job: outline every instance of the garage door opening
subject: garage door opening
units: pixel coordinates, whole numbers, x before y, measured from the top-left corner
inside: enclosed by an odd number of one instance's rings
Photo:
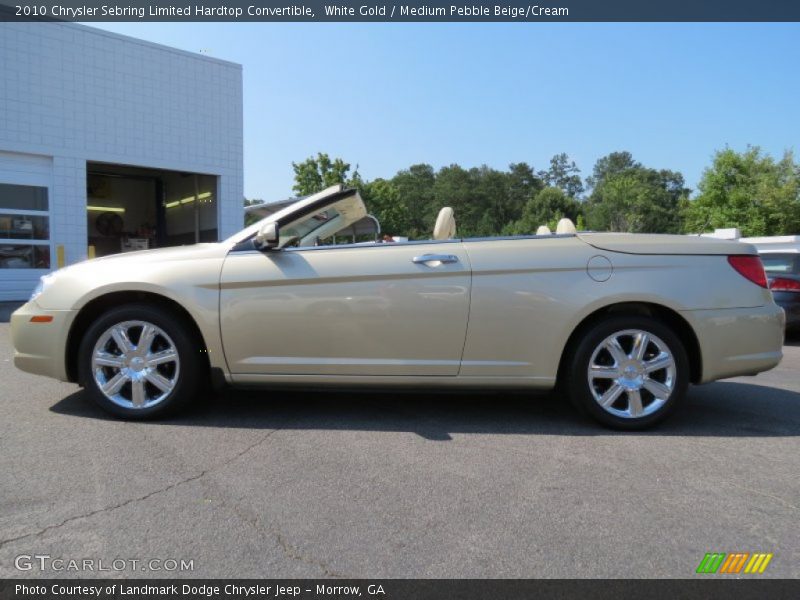
[[[213,175],[131,167],[123,165],[89,162],[87,166],[87,208],[88,254],[90,258],[129,251],[217,241],[217,197],[218,177]]]

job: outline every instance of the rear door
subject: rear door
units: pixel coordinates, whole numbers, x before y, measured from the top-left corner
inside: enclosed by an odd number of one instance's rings
[[[415,375],[457,375],[466,336],[471,277],[469,259],[459,240],[442,242],[314,247],[261,252],[252,250],[232,251],[226,259],[222,269],[220,317],[223,344],[229,367],[233,374]]]

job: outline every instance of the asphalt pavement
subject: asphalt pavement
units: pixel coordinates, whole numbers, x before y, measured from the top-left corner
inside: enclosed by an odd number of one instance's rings
[[[326,577],[371,578],[692,577],[706,552],[766,552],[775,554],[762,577],[800,577],[800,342],[787,344],[783,363],[770,373],[694,387],[682,409],[657,430],[633,434],[608,431],[580,418],[562,398],[508,393],[454,394],[229,392],[169,421],[131,424],[110,418],[89,403],[78,387],[18,372],[13,366],[7,323],[0,326],[0,577]]]

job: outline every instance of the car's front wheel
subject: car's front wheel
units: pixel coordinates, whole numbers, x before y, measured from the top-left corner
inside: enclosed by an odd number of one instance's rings
[[[121,306],[104,313],[85,333],[79,349],[80,378],[89,396],[105,410],[117,416],[132,419],[154,418],[172,412],[191,401],[196,394],[200,364],[199,357],[200,351],[182,319],[158,307],[145,304]]]
[[[685,349],[678,336],[660,321],[642,316],[617,316],[598,322],[583,335],[568,360],[568,368],[563,374],[568,395],[574,404],[605,425],[620,429],[634,430],[649,427],[665,418],[685,396],[687,391],[689,364]]]

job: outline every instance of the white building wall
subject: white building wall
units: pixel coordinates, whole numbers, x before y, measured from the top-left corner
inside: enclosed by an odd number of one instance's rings
[[[87,257],[86,204],[86,161],[92,161],[218,175],[218,231],[221,239],[242,228],[243,173],[242,74],[240,65],[70,23],[0,23],[0,182],[12,183],[3,176],[25,161],[46,164],[44,177],[50,188],[52,266],[56,265],[55,247],[63,244],[68,264]],[[0,268],[0,300],[17,295],[20,281],[31,280],[24,286],[26,295],[42,272],[6,274]]]

